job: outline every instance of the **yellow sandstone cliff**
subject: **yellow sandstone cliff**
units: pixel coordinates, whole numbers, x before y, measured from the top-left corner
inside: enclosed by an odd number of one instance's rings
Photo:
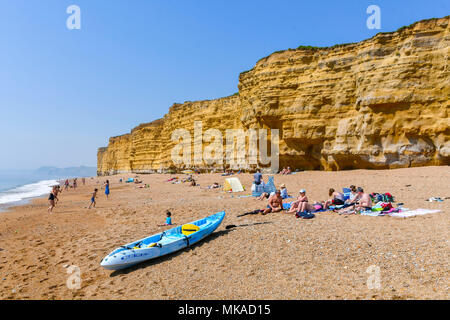
[[[449,108],[450,88],[449,49],[450,39],[448,17],[425,20],[391,33],[381,33],[370,39],[357,43],[324,48],[301,47],[275,53],[258,61],[254,68],[241,74],[239,78],[239,93],[233,96],[209,101],[199,101],[173,105],[163,119],[136,127],[128,134],[110,139],[108,147],[98,149],[98,175],[122,172],[151,172],[194,167],[205,170],[214,169],[223,169],[226,165],[193,164],[189,166],[173,164],[171,152],[176,143],[171,138],[174,130],[182,128],[189,130],[194,138],[194,121],[202,121],[203,130],[218,129],[222,131],[233,128],[250,129],[280,129],[279,155],[280,167],[289,166],[294,169],[340,170],[358,168],[390,168],[450,164],[450,133]]]

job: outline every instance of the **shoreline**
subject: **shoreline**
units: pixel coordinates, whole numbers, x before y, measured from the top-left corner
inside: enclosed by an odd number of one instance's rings
[[[450,225],[448,201],[431,203],[424,200],[433,196],[446,197],[450,195],[448,167],[420,167],[389,170],[360,170],[333,172],[308,171],[286,176],[274,175],[276,185],[285,183],[290,194],[295,196],[300,188],[305,188],[311,201],[326,199],[328,187],[342,188],[352,184],[364,186],[367,192],[390,192],[408,208],[441,209],[439,213],[403,219],[388,217],[343,216],[333,213],[317,213],[313,220],[300,220],[289,214],[277,213],[265,216],[255,215],[237,218],[238,214],[266,206],[266,202],[238,196],[250,194],[251,174],[233,175],[240,179],[247,191],[239,193],[225,193],[222,189],[208,190],[202,188],[215,182],[223,183],[225,178],[218,174],[201,174],[195,176],[201,187],[165,182],[172,176],[187,176],[164,174],[138,175],[144,184],[150,184],[149,190],[134,184],[118,183],[119,178],[126,178],[129,174],[86,178],[86,186],[79,185],[76,190],[63,191],[53,214],[45,212],[48,205],[46,198],[37,198],[24,205],[14,207],[0,214],[0,299],[302,299],[448,299],[448,235]],[[170,228],[157,226],[164,223],[166,209],[171,210],[174,223],[178,225],[224,210],[228,212],[223,223],[212,235],[193,247],[151,262],[146,262],[121,272],[113,272],[103,269],[99,264],[101,259],[119,246]],[[369,290],[366,284],[368,275],[366,271],[372,264],[381,268],[381,289]],[[68,266],[78,266],[81,271],[81,289],[68,289]],[[86,209],[94,187],[99,189],[96,209]],[[110,200],[106,200],[102,184],[108,178],[111,184]],[[225,230],[227,225],[260,223],[264,224]],[[185,282],[191,283],[189,293],[185,289]]]

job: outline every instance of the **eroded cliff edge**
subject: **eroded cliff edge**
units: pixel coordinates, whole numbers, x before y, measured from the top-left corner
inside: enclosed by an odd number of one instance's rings
[[[171,151],[175,144],[170,137],[175,129],[183,128],[193,132],[195,121],[202,121],[203,131],[212,128],[224,131],[231,128],[254,129],[261,128],[280,129],[280,167],[288,165],[295,169],[337,170],[359,168],[390,168],[450,164],[450,144],[449,107],[450,95],[449,44],[449,16],[443,18],[420,21],[410,26],[391,33],[381,33],[370,39],[358,43],[324,48],[314,48],[306,47],[278,52],[260,60],[253,69],[240,74],[238,94],[221,99],[174,104],[164,118],[136,127],[128,134],[110,139],[108,147],[98,149],[98,175],[122,172],[152,172],[170,169],[185,169],[186,165],[175,165],[171,159]],[[206,170],[225,167],[203,164],[190,166]]]

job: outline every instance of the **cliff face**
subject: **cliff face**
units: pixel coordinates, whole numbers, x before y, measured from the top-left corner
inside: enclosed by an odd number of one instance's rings
[[[431,165],[450,165],[450,122],[448,117],[450,92],[449,47],[450,40],[449,17],[422,21],[393,33],[380,34],[363,42],[327,48],[302,48],[275,53],[259,61],[253,69],[239,75],[239,95],[210,101],[189,102],[172,106],[164,119],[137,127],[130,134],[110,139],[109,146],[98,150],[98,174],[127,171],[146,172],[186,166],[173,165],[170,152],[176,143],[171,140],[172,131],[183,127],[193,133],[194,121],[202,121],[203,131],[213,128],[223,131],[233,128],[261,128],[280,129],[280,166],[290,166],[295,169],[311,169],[338,170],[356,168],[388,168]],[[191,167],[209,169],[223,165],[210,166],[204,163]]]

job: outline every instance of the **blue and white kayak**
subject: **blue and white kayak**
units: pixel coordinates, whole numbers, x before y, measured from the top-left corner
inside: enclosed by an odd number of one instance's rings
[[[101,266],[109,270],[121,270],[145,261],[149,260],[169,254],[185,248],[202,240],[216,230],[223,220],[225,216],[225,212],[223,211],[218,213],[191,223],[176,227],[163,232],[125,245],[118,248],[101,260]]]

